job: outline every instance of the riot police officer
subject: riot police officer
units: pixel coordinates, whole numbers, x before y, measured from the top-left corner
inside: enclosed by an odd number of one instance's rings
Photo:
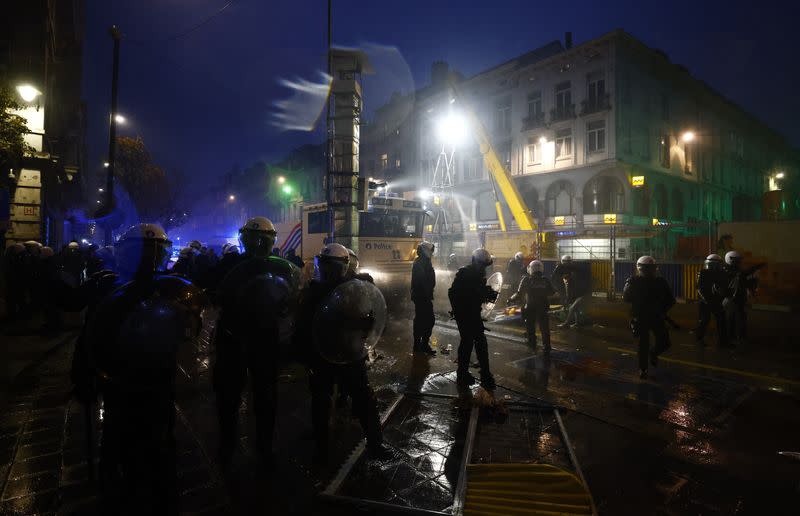
[[[432,355],[436,353],[430,346],[429,342],[435,322],[433,306],[433,301],[436,278],[434,269],[431,260],[435,247],[431,242],[423,241],[417,247],[417,256],[413,262],[411,284],[411,298],[415,308],[415,312],[413,324],[413,352]]]
[[[710,254],[705,260],[703,269],[699,271],[697,278],[697,290],[699,301],[698,306],[699,316],[698,325],[694,332],[698,345],[703,345],[705,333],[712,316],[715,318],[719,346],[724,347],[728,346],[727,337],[727,324],[722,304],[727,287],[727,276],[722,266],[723,262],[721,257],[716,254]]]
[[[249,219],[240,229],[239,236],[244,252],[239,261],[222,280],[218,288],[220,315],[215,336],[216,358],[213,373],[213,383],[216,395],[220,435],[219,452],[221,461],[227,465],[232,457],[238,437],[238,411],[249,371],[252,382],[252,393],[257,429],[257,449],[264,465],[270,466],[272,459],[272,447],[277,399],[277,382],[282,332],[284,337],[295,295],[299,286],[299,271],[290,262],[270,255],[277,235],[271,220],[260,216]]]
[[[627,279],[623,291],[623,300],[631,305],[631,310],[633,319],[632,326],[635,336],[639,338],[638,354],[640,371],[640,377],[643,379],[648,377],[648,365],[657,366],[658,356],[670,347],[669,335],[665,323],[665,318],[668,311],[676,302],[670,287],[664,278],[657,274],[656,260],[650,256],[642,256],[636,261],[637,274]],[[650,335],[651,331],[655,338],[655,344],[651,351],[650,344]]]
[[[550,337],[549,318],[550,296],[555,295],[555,290],[549,280],[543,276],[544,268],[543,262],[535,259],[528,264],[527,271],[528,275],[523,277],[516,292],[509,300],[514,301],[524,296],[525,301],[522,313],[525,323],[529,345],[535,350],[537,341],[534,327],[538,324],[542,337],[542,341],[545,352],[550,352]]]
[[[126,231],[115,244],[118,268],[126,283],[100,302],[86,332],[86,342],[92,367],[99,379],[104,402],[103,439],[101,450],[101,478],[104,497],[116,513],[153,514],[177,513],[176,462],[173,429],[175,418],[175,383],[178,354],[187,348],[186,339],[198,335],[201,321],[200,316],[206,300],[202,292],[185,279],[162,274],[171,252],[171,243],[163,229],[155,224],[138,224]]]
[[[497,293],[486,284],[487,269],[493,264],[493,257],[486,249],[480,248],[472,252],[471,263],[459,269],[448,292],[453,314],[457,324],[460,336],[458,356],[457,382],[460,388],[470,387],[475,381],[468,369],[473,348],[474,347],[480,368],[481,386],[488,391],[494,391],[496,386],[494,378],[490,370],[487,341],[484,333],[485,329],[481,315],[481,305],[485,302],[494,302],[497,298]]]
[[[721,302],[726,315],[727,325],[727,334],[731,346],[744,344],[747,334],[747,313],[746,309],[749,296],[754,295],[758,284],[757,278],[754,276],[755,272],[767,264],[761,263],[742,270],[742,257],[740,253],[734,250],[726,253],[725,258],[725,272],[727,276],[727,285],[725,297]]]
[[[376,398],[368,379],[366,366],[367,350],[360,347],[348,347],[349,340],[343,336],[344,332],[354,329],[345,326],[363,324],[367,332],[375,322],[369,315],[376,307],[371,306],[363,320],[350,320],[346,317],[338,317],[342,310],[334,304],[337,298],[343,303],[355,303],[356,299],[330,295],[340,286],[350,285],[364,292],[378,292],[376,287],[368,282],[346,279],[349,261],[349,253],[345,247],[336,243],[326,244],[317,257],[319,278],[311,281],[301,304],[295,337],[296,347],[305,351],[305,360],[309,369],[309,381],[312,400],[312,423],[315,443],[314,460],[316,464],[325,464],[328,454],[328,429],[333,386],[336,382],[352,400],[353,413],[358,416],[367,441],[367,451],[370,457],[378,459],[388,458],[390,454],[383,444]],[[325,323],[335,327],[325,327]]]
[[[515,292],[519,285],[522,278],[526,274],[526,269],[523,262],[524,256],[522,252],[517,252],[507,265],[505,279],[511,290]]]
[[[25,277],[24,273],[26,248],[22,243],[14,243],[5,250],[3,268],[5,277],[6,303],[7,320],[14,321],[20,318],[25,314],[26,310]]]
[[[557,282],[563,299],[563,304],[567,311],[566,317],[563,323],[556,325],[560,328],[567,328],[571,326],[577,326],[579,322],[587,296],[590,294],[590,287],[585,273],[574,264],[573,259],[570,255],[566,255],[561,258],[560,264],[554,270],[552,276],[553,281]]]

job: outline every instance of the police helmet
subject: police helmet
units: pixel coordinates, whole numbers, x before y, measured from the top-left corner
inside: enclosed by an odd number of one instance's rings
[[[73,241],[69,243],[67,247],[71,250],[75,250],[79,249],[79,245],[78,242]]]
[[[741,262],[742,258],[741,254],[734,250],[735,251],[730,251],[725,254],[725,263],[730,266],[737,265]]]
[[[201,249],[202,245],[200,241],[196,240],[193,240],[189,243],[189,247],[193,249],[194,250],[198,251]]]
[[[544,273],[544,263],[539,260],[533,260],[528,264],[527,269],[528,274],[532,276],[535,273]]]
[[[350,259],[350,255],[347,248],[337,243],[331,243],[324,246],[317,258],[319,268],[320,278],[324,282],[340,280],[344,278],[347,272]]]
[[[482,248],[478,248],[473,251],[472,256],[472,264],[482,267],[487,267],[493,264],[493,257],[486,249]]]
[[[655,273],[656,267],[656,262],[654,258],[648,255],[644,255],[639,258],[636,263],[637,270],[644,275],[651,275]]]
[[[264,216],[258,216],[249,219],[239,230],[239,239],[245,253],[252,254],[261,254],[268,257],[272,252],[277,236],[276,230],[272,222]]]
[[[119,269],[123,272],[130,274],[139,273],[153,273],[163,269],[171,254],[172,244],[163,228],[159,224],[145,223],[140,223],[133,226],[123,233],[115,244],[115,255]]]
[[[704,263],[705,269],[711,269],[719,267],[722,264],[723,260],[719,255],[715,254],[711,254],[706,257]]]
[[[427,241],[422,241],[417,247],[417,254],[430,258],[433,254],[436,246],[432,243]]]
[[[53,256],[54,256],[54,252],[52,248],[48,246],[46,246],[41,249],[41,256],[44,258],[49,258]]]
[[[572,259],[571,255],[565,255],[561,257],[561,260],[560,260],[562,264],[567,264],[572,263],[573,259]]]
[[[223,253],[224,254],[226,255],[231,254],[237,254],[237,256],[240,252],[239,247],[231,244],[226,247]]]
[[[521,252],[517,252],[514,256],[514,260],[517,261],[522,261],[524,257],[523,253]]]

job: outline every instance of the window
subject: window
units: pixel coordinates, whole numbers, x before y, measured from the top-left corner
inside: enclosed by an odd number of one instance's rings
[[[542,95],[541,91],[537,91],[529,94],[528,97],[528,117],[533,120],[538,118],[542,116]]]
[[[564,81],[556,86],[555,92],[556,96],[556,111],[560,113],[566,113],[570,109],[572,104],[571,97],[571,85],[570,81]]]
[[[565,181],[561,181],[551,186],[548,190],[546,202],[547,204],[547,217],[574,215],[573,205],[574,197],[574,190],[571,184]]]
[[[386,170],[388,167],[388,154],[382,154],[380,158],[380,170]]]
[[[410,237],[419,238],[422,234],[423,213],[419,212],[402,211],[373,211],[360,213],[359,224],[359,235],[367,237],[404,238]]]
[[[695,168],[694,160],[696,159],[696,152],[693,144],[686,143],[684,147],[684,155],[685,159],[684,164],[684,170],[685,174],[690,175],[694,172]]]
[[[464,180],[472,180],[480,178],[481,174],[480,165],[480,158],[476,156],[470,156],[465,159],[464,168]]]
[[[401,164],[401,155],[399,151],[395,153],[395,168],[400,168]]]
[[[497,132],[507,132],[511,130],[511,97],[509,96],[496,101],[495,105],[494,122],[494,127]]]
[[[599,120],[597,121],[589,122],[587,125],[587,152],[593,152],[604,151],[606,146],[605,143],[605,120]]]
[[[527,164],[536,164],[541,163],[542,158],[541,153],[541,144],[536,140],[532,138],[528,139],[528,144],[526,148],[527,158]]]
[[[587,88],[588,92],[587,99],[590,107],[599,108],[605,103],[605,81],[602,73],[596,72],[588,76],[588,83]]]
[[[572,130],[569,128],[566,129],[562,129],[556,132],[555,144],[556,158],[566,158],[572,156]]]
[[[327,233],[328,221],[328,211],[318,211],[316,212],[308,212],[307,217],[308,217],[307,232],[311,234]]]
[[[512,146],[510,141],[506,142],[498,145],[498,156],[501,160],[506,170],[510,170],[511,162]]]
[[[661,135],[659,142],[659,162],[662,167],[669,169],[670,167],[670,144],[669,146],[670,139],[669,135]]]

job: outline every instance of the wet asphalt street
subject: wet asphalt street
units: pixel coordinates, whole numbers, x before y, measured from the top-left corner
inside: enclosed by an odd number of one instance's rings
[[[498,383],[498,397],[546,401],[565,408],[562,418],[600,514],[796,514],[800,503],[800,463],[778,455],[778,451],[800,449],[800,375],[798,357],[785,349],[746,348],[733,353],[709,347],[698,349],[687,332],[673,332],[673,345],[646,382],[639,379],[632,339],[624,329],[598,321],[589,327],[554,331],[550,356],[528,349],[517,321],[489,324],[490,361]],[[242,406],[242,435],[232,469],[224,472],[215,461],[217,430],[209,368],[214,356],[208,344],[210,324],[195,346],[181,357],[177,406],[178,469],[182,512],[200,514],[354,514],[353,507],[333,507],[316,498],[359,440],[359,428],[345,407],[335,414],[330,466],[321,470],[311,469],[310,405],[304,370],[298,365],[286,366],[280,378],[280,402],[275,448],[277,455],[272,471],[258,466],[251,444],[252,426],[247,399]],[[0,514],[99,514],[95,487],[87,478],[85,414],[81,406],[70,400],[68,369],[73,344],[66,334],[53,339],[53,349],[18,375],[5,394],[6,403],[0,418],[0,437],[2,496]],[[387,407],[400,392],[451,383],[455,352],[426,359],[410,354],[411,323],[398,317],[389,323],[370,374],[382,407]],[[457,447],[438,448],[443,474],[434,483],[426,479],[424,486],[448,486]],[[447,321],[438,321],[434,334],[435,348],[458,347],[457,330]],[[100,410],[94,410],[93,442],[99,438]],[[421,488],[412,471],[408,481]]]

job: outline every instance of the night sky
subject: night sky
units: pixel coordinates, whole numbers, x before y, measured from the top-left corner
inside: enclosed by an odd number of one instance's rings
[[[87,0],[84,69],[84,95],[89,107],[89,167],[99,170],[106,153],[112,48],[107,28],[116,23],[123,32],[119,99],[120,111],[130,120],[122,135],[142,135],[158,163],[169,169],[179,169],[192,179],[189,189],[202,188],[237,163],[244,167],[257,159],[276,160],[298,144],[322,141],[322,132],[282,131],[269,122],[275,117],[275,103],[291,95],[280,79],[314,81],[325,68],[326,0]],[[572,32],[575,45],[621,27],[648,45],[664,50],[673,62],[685,65],[693,74],[786,136],[794,146],[800,147],[797,49],[794,17],[783,10],[790,2],[616,2],[603,6],[601,2],[467,1],[418,1],[334,0],[333,44],[377,48],[379,76],[367,77],[364,100],[367,113],[384,103],[393,89],[408,90],[428,84],[431,62],[441,59],[468,76]]]

